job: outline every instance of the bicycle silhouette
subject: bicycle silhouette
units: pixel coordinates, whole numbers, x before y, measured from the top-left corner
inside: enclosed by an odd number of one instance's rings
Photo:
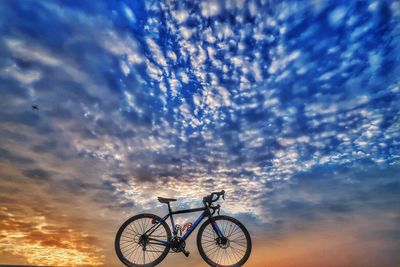
[[[205,217],[209,218],[201,225],[197,235],[197,246],[200,254],[206,263],[212,266],[235,267],[243,265],[248,259],[250,255],[252,246],[249,233],[242,223],[236,219],[228,216],[219,215],[220,205],[212,205],[222,196],[225,200],[225,190],[219,192],[214,192],[203,198],[204,207],[191,209],[172,211],[169,203],[177,199],[157,197],[159,201],[168,205],[168,214],[162,218],[153,214],[140,214],[132,217],[122,224],[116,235],[115,244],[116,253],[120,260],[128,267],[148,267],[157,265],[166,257],[170,250],[174,252],[182,252],[187,258],[190,254],[185,248],[185,241]],[[193,224],[188,224],[183,227],[174,224],[173,215],[203,211],[203,212]],[[169,226],[166,221],[170,217],[172,229],[172,234]],[[212,216],[217,212],[219,216]]]

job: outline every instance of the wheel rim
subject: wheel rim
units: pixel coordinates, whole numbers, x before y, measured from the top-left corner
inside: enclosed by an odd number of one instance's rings
[[[121,233],[118,243],[119,243],[119,249],[124,259],[129,264],[145,265],[149,264],[150,265],[165,253],[166,247],[165,245],[156,244],[149,239],[152,238],[167,241],[168,237],[167,233],[162,224],[149,236],[143,234],[154,225],[155,220],[151,217],[142,217],[144,218],[139,218],[127,224]]]
[[[221,230],[226,239],[222,239],[218,237],[213,228],[211,223],[206,226],[202,235],[201,242],[202,247],[205,254],[213,263],[224,266],[235,266],[245,257],[247,249],[247,239],[246,235],[242,229],[238,225],[233,222],[225,220],[218,220],[217,224]]]

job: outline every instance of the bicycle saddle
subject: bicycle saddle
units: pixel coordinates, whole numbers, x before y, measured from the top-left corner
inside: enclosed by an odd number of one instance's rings
[[[167,203],[175,201],[178,199],[168,198],[158,197],[159,202],[162,203],[169,204]]]

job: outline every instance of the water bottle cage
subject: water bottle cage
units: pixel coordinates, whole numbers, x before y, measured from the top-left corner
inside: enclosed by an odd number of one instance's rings
[[[185,232],[190,231],[188,230],[192,227],[192,223],[190,222],[188,223],[187,223],[183,226],[182,231]]]

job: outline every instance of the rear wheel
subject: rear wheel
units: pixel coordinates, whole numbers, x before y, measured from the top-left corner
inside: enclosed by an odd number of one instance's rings
[[[152,214],[140,214],[128,219],[120,228],[117,233],[115,240],[115,249],[118,257],[127,267],[135,267],[139,266],[144,267],[150,267],[159,264],[167,255],[169,251],[169,241],[171,238],[171,233],[167,224],[163,222],[159,225],[153,233],[149,235],[145,234],[147,230],[156,225],[162,218]]]
[[[197,243],[200,255],[209,265],[214,266],[233,267],[242,266],[249,258],[252,248],[250,235],[244,225],[234,218],[226,216],[216,216],[214,218],[215,222],[219,227],[225,238],[219,238],[212,225],[210,220],[207,221],[200,227],[197,238]]]

